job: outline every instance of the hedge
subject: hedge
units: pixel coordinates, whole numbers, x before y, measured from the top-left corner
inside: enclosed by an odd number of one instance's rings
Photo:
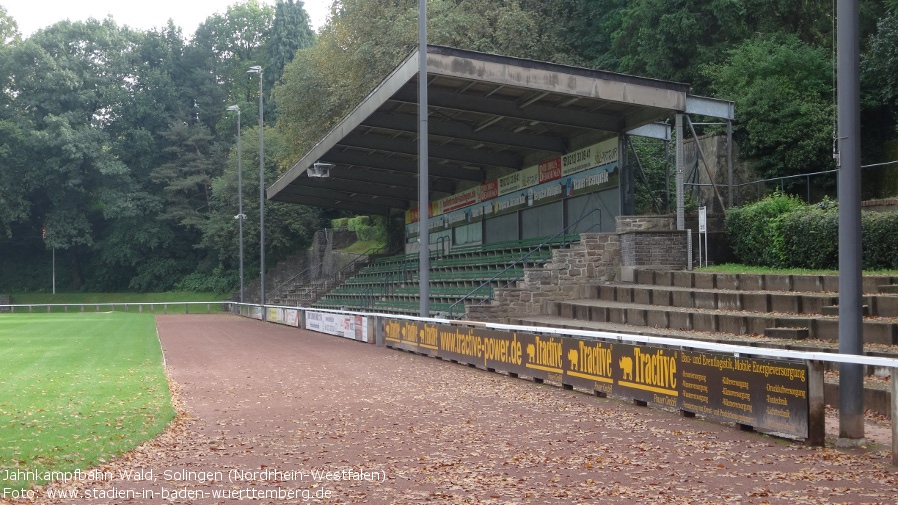
[[[727,218],[727,234],[734,253],[743,264],[781,268],[838,269],[838,204],[830,199],[814,205],[806,205],[797,198],[780,194],[776,194],[763,200],[741,208],[732,209]],[[898,269],[898,212],[862,212],[862,262],[864,270]]]
[[[786,266],[794,268],[821,269],[838,269],[838,206],[833,200],[825,200],[819,204],[800,207],[785,215],[782,220],[782,229],[786,258]]]
[[[727,217],[727,232],[733,252],[744,264],[783,268],[787,266],[790,260],[789,255],[785,250],[784,236],[782,232],[783,217],[790,212],[803,206],[803,202],[796,197],[783,194],[778,192],[762,200],[747,206],[730,210]]]

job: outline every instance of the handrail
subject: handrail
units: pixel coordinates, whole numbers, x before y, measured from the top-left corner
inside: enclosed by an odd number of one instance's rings
[[[449,236],[445,235],[437,237],[435,244],[439,247],[430,251],[430,259],[439,258],[445,255],[445,244],[451,240]]]
[[[599,214],[599,225],[601,226],[601,208],[595,208],[582,216],[576,221],[540,244],[530,249],[528,253],[509,265],[504,269],[490,279],[484,282],[455,302],[449,306],[449,318],[454,319],[454,310],[456,306],[472,296],[479,290],[488,284],[489,288],[489,295],[487,300],[492,300],[493,296],[493,290],[492,283],[510,269],[520,263],[522,263],[534,253],[553,241],[560,235],[566,236],[568,231],[577,226],[582,221],[597,211]],[[505,280],[505,285],[507,286],[523,277],[523,272],[521,275],[509,280]],[[561,247],[569,245],[569,241],[565,240],[561,242]],[[536,264],[544,264],[549,260],[544,260]]]
[[[374,305],[374,291],[373,287],[369,286],[363,290],[362,296],[362,300],[364,304],[365,308],[372,309]]]
[[[270,291],[270,293],[274,293],[279,295],[283,287],[289,284],[294,283],[296,279],[310,271],[312,269],[311,265],[303,270],[286,281],[277,286],[276,288]],[[265,298],[268,298],[267,293]]]
[[[9,313],[15,313],[17,308],[27,308],[29,313],[34,313],[34,308],[46,308],[46,312],[50,313],[52,308],[63,308],[63,312],[67,313],[69,307],[76,308],[80,308],[80,312],[85,312],[85,307],[94,307],[94,312],[100,312],[101,307],[110,309],[115,312],[116,307],[123,307],[125,312],[129,312],[131,307],[137,307],[139,312],[143,312],[143,306],[149,306],[154,314],[157,306],[163,306],[163,313],[168,313],[168,306],[185,306],[185,312],[189,314],[190,306],[205,305],[208,312],[211,312],[211,305],[228,304],[233,303],[228,300],[221,300],[219,301],[201,301],[191,302],[187,301],[177,302],[115,302],[93,303],[45,303],[23,304],[6,304],[0,305],[0,310],[5,309],[9,309]]]
[[[381,246],[377,247],[373,247],[361,254],[351,253],[356,257],[339,271],[329,276],[323,276],[316,280],[333,281],[334,285],[343,277],[347,270],[356,266],[361,258],[366,258],[386,248],[386,246]],[[296,279],[310,271],[312,267],[307,268],[287,281],[278,286],[278,287],[270,293],[276,293],[276,297],[280,297],[282,288],[288,284],[295,283]],[[303,284],[310,284],[314,281],[309,274],[309,278],[303,280]],[[315,296],[318,292],[318,288],[316,286],[311,288]]]

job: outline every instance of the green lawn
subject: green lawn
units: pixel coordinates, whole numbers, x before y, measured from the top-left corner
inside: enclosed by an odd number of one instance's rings
[[[0,482],[0,486],[22,489],[43,481],[4,481],[5,470],[46,471],[64,472],[87,468],[114,457],[161,433],[175,416],[164,371],[154,318],[151,314],[101,313],[67,314],[0,314]]]
[[[695,271],[700,272],[738,274],[736,273],[752,274],[781,274],[804,275],[838,275],[838,270],[816,270],[795,268],[787,269],[780,269],[740,264],[723,264],[706,267],[696,268]],[[869,270],[862,273],[866,275],[898,275],[898,271],[894,270]]]

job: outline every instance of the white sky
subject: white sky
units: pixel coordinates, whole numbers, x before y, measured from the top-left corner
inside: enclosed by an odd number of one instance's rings
[[[111,14],[117,25],[125,25],[142,30],[165,26],[169,18],[173,19],[176,26],[182,27],[184,37],[191,37],[198,25],[208,17],[216,13],[225,13],[229,6],[246,0],[0,0],[0,4],[17,23],[21,34],[26,38],[39,29],[44,28],[62,20],[81,21],[93,18],[101,20]],[[332,0],[303,0],[304,7],[309,14],[313,28],[316,32],[324,24]],[[276,0],[260,0],[262,4],[275,5]]]

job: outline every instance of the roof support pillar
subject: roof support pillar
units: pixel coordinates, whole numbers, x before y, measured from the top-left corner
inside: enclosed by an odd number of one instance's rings
[[[839,0],[837,8],[837,68],[838,148],[840,164],[838,178],[839,224],[838,230],[839,248],[839,353],[863,355],[861,251],[861,214],[860,135],[859,32],[858,27],[859,9],[857,0]],[[863,364],[839,364],[839,446],[855,446],[864,444]]]
[[[684,157],[683,134],[683,114],[677,112],[675,122],[675,167],[676,173],[675,177],[676,191],[676,222],[677,230],[685,230],[685,224],[684,182]]]
[[[419,65],[418,77],[419,81],[419,198],[419,273],[420,317],[429,317],[429,272],[430,268],[429,257],[429,207],[428,178],[429,180],[428,161],[429,154],[428,147],[428,133],[427,61],[426,0],[419,0],[419,47],[418,51]]]

